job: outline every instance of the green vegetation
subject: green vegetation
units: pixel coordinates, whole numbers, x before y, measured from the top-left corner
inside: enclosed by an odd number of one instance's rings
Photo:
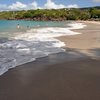
[[[0,19],[15,20],[37,20],[41,21],[39,20],[46,21],[50,20],[52,21],[56,21],[71,20],[99,20],[100,22],[100,7],[93,7],[91,8],[75,8],[67,9],[69,8],[59,9],[55,10],[55,9],[48,10],[46,9],[42,9],[32,10],[24,11],[26,10],[20,11],[6,11],[0,12]]]

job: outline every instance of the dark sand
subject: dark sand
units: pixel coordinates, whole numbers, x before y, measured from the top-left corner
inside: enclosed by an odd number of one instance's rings
[[[31,63],[20,66],[10,70],[6,73],[0,77],[0,100],[100,100],[100,60],[98,60],[92,59],[75,51],[71,54],[70,55],[70,51],[67,53],[61,53],[57,55],[50,55],[49,57],[43,58]],[[76,56],[77,54],[77,58]],[[69,60],[68,58],[69,56]]]
[[[92,56],[82,52],[78,49],[79,47],[75,49],[76,48],[70,48],[70,46],[68,47],[66,47],[66,53],[62,53],[51,55],[47,56],[49,57],[41,58],[39,59],[34,62],[23,65],[20,66],[10,70],[1,76],[0,77],[0,100],[100,100],[100,58],[98,57],[100,54],[100,48],[91,48],[87,50],[95,55],[95,57]]]

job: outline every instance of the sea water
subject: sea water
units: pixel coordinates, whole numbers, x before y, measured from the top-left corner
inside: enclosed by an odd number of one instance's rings
[[[0,75],[1,75],[7,71],[11,68],[13,68],[19,65],[34,61],[38,58],[47,56],[50,54],[58,53],[61,52],[65,52],[65,50],[61,47],[65,46],[64,42],[57,40],[55,37],[70,35],[76,35],[81,33],[74,32],[70,30],[73,29],[79,29],[85,27],[85,25],[81,23],[71,22],[65,21],[67,22],[53,22],[31,21],[11,21],[1,20],[0,23]],[[16,28],[17,26],[18,23],[20,26],[20,28],[18,29]]]

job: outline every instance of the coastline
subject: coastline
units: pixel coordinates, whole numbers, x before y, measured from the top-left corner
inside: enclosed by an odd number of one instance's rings
[[[76,22],[81,22],[87,24],[87,23],[92,24],[100,24],[100,21],[90,21],[86,20],[88,21],[83,21],[80,20]]]
[[[94,53],[90,51],[93,50],[95,51],[97,48],[97,51],[100,47],[100,28],[99,30],[100,24],[99,26],[100,22],[96,23],[90,22],[91,21],[87,22],[82,21],[80,22],[86,25],[86,27],[82,29],[72,29],[72,31],[77,32],[82,34],[79,34],[70,36],[66,36],[58,37],[56,38],[64,42],[66,45],[64,48],[66,49],[68,48],[77,50],[87,55],[94,56],[92,57],[96,56],[94,57],[98,56],[99,58],[100,54],[99,55],[93,54]]]
[[[66,52],[57,54],[49,55],[48,57],[40,58],[33,62],[25,64],[10,70],[0,77],[0,100],[41,100],[41,98],[44,100],[95,100],[99,100],[100,98],[100,94],[99,96],[100,90],[100,57],[99,59],[100,51],[100,34],[100,30],[98,25],[96,24],[91,24],[87,23],[87,27],[83,29],[73,30],[73,31],[83,33],[74,36],[70,36],[58,37],[57,39],[61,40],[61,41],[65,42],[66,46],[65,45]],[[89,55],[91,51],[93,55]]]
[[[72,22],[70,23],[63,23],[63,25],[69,25],[69,27],[68,28],[64,27],[62,27],[62,23],[60,23],[61,25],[61,27],[47,27],[36,29],[31,29],[28,31],[24,33],[24,32],[20,34],[16,34],[15,37],[12,37],[12,41],[4,42],[6,43],[1,44],[1,48],[2,48],[0,52],[2,57],[0,60],[1,60],[0,75],[1,75],[10,69],[23,64],[34,61],[35,60],[38,58],[44,57],[50,55],[50,54],[54,54],[60,52],[65,52],[65,50],[61,47],[65,46],[64,42],[61,41],[57,39],[54,38],[57,37],[68,35],[72,35],[81,34],[76,32],[71,31],[71,29],[79,29],[84,27],[86,26],[81,23]],[[5,50],[2,50],[3,49]],[[13,52],[15,53],[12,53]]]

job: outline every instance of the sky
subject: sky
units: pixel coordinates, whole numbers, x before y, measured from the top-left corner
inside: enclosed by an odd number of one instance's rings
[[[100,0],[0,0],[0,11],[9,10],[7,11],[12,10],[22,10],[37,9],[52,9],[67,8],[76,8],[89,7],[96,6],[100,6]]]

